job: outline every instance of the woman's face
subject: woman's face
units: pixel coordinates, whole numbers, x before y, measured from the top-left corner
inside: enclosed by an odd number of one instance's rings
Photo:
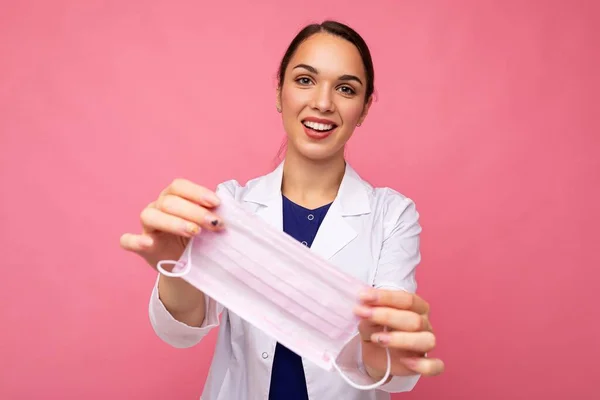
[[[310,37],[300,45],[286,68],[284,81],[277,99],[278,106],[281,110],[284,127],[288,137],[288,151],[294,151],[307,158],[317,160],[323,160],[343,154],[344,146],[352,135],[356,126],[365,119],[371,100],[365,104],[366,76],[364,66],[357,48],[351,43],[341,38],[325,33],[319,33]]]

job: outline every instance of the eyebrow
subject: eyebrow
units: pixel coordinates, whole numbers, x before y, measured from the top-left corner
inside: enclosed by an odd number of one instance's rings
[[[363,84],[361,80],[356,76],[355,75],[343,74],[345,75],[341,75],[338,79],[342,81],[355,81],[362,85]],[[317,69],[309,65],[305,64],[297,64],[293,69],[301,68],[307,70],[312,73],[314,74],[318,74],[319,73]]]

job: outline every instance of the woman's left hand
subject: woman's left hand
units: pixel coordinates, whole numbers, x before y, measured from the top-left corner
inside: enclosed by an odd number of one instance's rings
[[[369,374],[376,379],[381,379],[386,371],[387,362],[386,347],[390,349],[391,363],[391,376],[405,376],[419,374],[429,376],[438,375],[444,371],[444,363],[438,359],[425,357],[435,346],[436,339],[429,318],[429,307],[428,303],[415,294],[399,290],[372,289],[361,297],[361,304],[357,307],[355,312],[362,320],[359,326],[359,330],[362,340],[362,351],[363,363]]]

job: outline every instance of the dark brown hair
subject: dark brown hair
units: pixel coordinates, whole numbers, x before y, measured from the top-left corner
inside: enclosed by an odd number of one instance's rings
[[[324,32],[340,37],[355,45],[359,52],[366,72],[366,83],[365,102],[367,102],[374,91],[374,69],[371,55],[368,47],[366,43],[360,35],[350,27],[339,22],[329,20],[318,24],[310,24],[303,28],[293,39],[287,49],[281,61],[278,72],[278,86],[280,90],[284,81],[286,69],[291,59],[302,42],[317,33]]]

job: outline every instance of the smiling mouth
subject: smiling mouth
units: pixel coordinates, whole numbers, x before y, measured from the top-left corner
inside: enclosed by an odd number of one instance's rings
[[[309,121],[302,121],[302,124],[309,129],[321,133],[323,133],[331,131],[337,127],[337,125],[333,124],[328,124],[320,123]]]

